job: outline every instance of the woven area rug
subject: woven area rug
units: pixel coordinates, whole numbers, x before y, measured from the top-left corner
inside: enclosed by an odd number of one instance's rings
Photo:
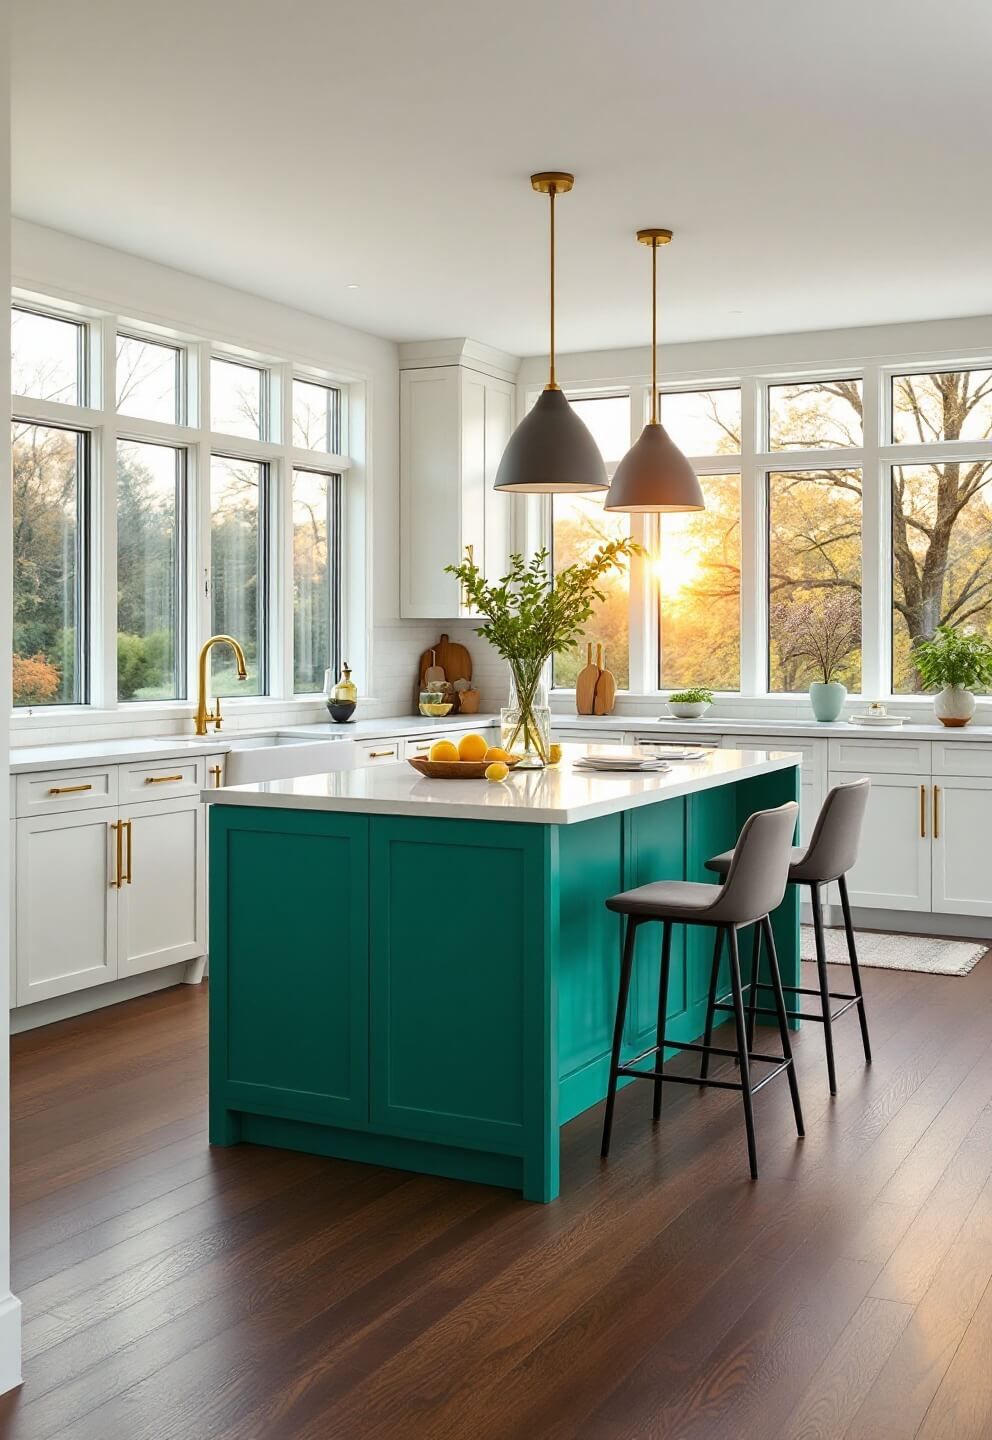
[[[968,974],[991,946],[985,943],[856,930],[856,944],[859,962],[862,967],[913,971],[950,976],[963,976]],[[842,928],[827,928],[825,934],[827,963],[848,965],[848,956],[845,932]],[[801,957],[804,961],[816,958],[813,926],[803,925],[801,929]]]

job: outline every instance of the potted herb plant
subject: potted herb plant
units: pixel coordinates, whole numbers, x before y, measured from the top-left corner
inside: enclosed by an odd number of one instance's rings
[[[776,614],[775,632],[782,664],[794,662],[799,673],[815,677],[809,683],[810,703],[817,721],[827,723],[838,719],[847,696],[847,688],[837,677],[845,660],[859,649],[861,641],[861,618],[860,597],[851,590],[837,590],[779,605]]]
[[[545,670],[551,655],[573,650],[597,604],[605,598],[598,584],[609,571],[623,569],[622,562],[641,549],[633,540],[625,537],[602,545],[588,561],[571,565],[551,577],[548,549],[539,549],[528,563],[519,553],[511,555],[509,572],[495,583],[488,583],[469,553],[460,565],[445,568],[458,579],[470,607],[485,619],[475,630],[508,662],[510,673],[510,698],[502,717],[501,743],[510,753],[522,754],[521,766],[537,768],[548,763],[550,744],[550,713]]]
[[[692,687],[672,694],[668,699],[667,708],[673,716],[683,719],[692,719],[701,718],[713,704],[713,692],[706,688]]]
[[[946,727],[957,728],[967,725],[975,713],[976,703],[972,688],[986,688],[992,680],[992,644],[973,629],[957,629],[950,625],[938,626],[933,637],[918,644],[911,656],[925,689],[940,689],[934,700],[935,717]]]

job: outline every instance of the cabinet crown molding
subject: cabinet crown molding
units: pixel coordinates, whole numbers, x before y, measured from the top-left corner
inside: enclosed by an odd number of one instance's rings
[[[399,345],[399,369],[403,370],[458,365],[510,382],[515,382],[521,362],[520,358],[509,353],[465,337],[405,342]]]

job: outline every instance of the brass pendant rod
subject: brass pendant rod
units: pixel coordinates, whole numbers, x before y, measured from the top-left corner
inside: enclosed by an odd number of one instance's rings
[[[550,342],[549,347],[550,355],[548,388],[557,390],[555,359],[555,257],[556,252],[555,237],[555,208],[556,186],[552,183],[549,188],[550,210]]]
[[[658,241],[656,237],[651,241],[652,265],[652,381],[651,424],[658,424],[657,356],[657,263]]]

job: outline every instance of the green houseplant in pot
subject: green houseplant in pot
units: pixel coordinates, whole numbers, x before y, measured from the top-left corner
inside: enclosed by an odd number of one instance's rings
[[[861,619],[860,596],[851,590],[833,590],[807,598],[801,598],[779,606],[775,613],[775,632],[781,664],[803,678],[809,677],[809,698],[816,720],[825,723],[833,722],[840,716],[848,691],[839,677],[846,660],[859,649],[861,641]]]
[[[992,646],[986,638],[973,630],[957,629],[950,625],[938,626],[933,637],[917,645],[911,657],[925,689],[938,689],[939,693],[934,697],[935,714],[942,724],[956,729],[967,725],[975,713],[976,703],[972,688],[986,688],[992,681]]]
[[[674,693],[668,698],[667,707],[670,713],[677,718],[688,719],[701,718],[713,704],[713,693],[708,688],[692,687]]]
[[[553,655],[568,652],[576,646],[597,604],[605,598],[598,584],[609,571],[623,569],[623,561],[641,550],[637,543],[625,537],[602,545],[587,561],[566,567],[551,578],[548,549],[539,549],[527,563],[521,554],[510,555],[510,571],[493,584],[486,580],[468,551],[462,564],[445,568],[459,580],[470,608],[484,619],[474,632],[489,642],[508,663],[510,674],[510,698],[502,716],[502,746],[521,757],[520,766],[538,768],[548,763],[550,743],[550,717],[546,677],[547,663]]]

